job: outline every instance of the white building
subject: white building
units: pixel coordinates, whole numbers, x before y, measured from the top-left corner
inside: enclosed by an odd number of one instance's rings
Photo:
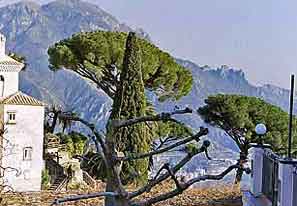
[[[13,169],[6,169],[4,175],[5,185],[9,185],[14,191],[22,192],[37,191],[41,190],[41,175],[43,167],[43,146],[44,104],[30,96],[26,95],[19,91],[19,72],[23,69],[24,65],[5,55],[5,37],[0,33],[0,122],[5,132],[1,139],[3,147],[1,147],[1,166],[5,168],[15,168]]]

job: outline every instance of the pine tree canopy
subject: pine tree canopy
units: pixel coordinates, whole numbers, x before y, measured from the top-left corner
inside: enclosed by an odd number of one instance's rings
[[[125,51],[125,45],[128,33],[115,32],[97,31],[96,32],[80,33],[74,35],[70,38],[61,41],[57,43],[48,50],[50,66],[53,70],[63,68],[71,70],[90,80],[94,83],[108,95],[113,98],[117,86],[120,80],[120,75],[123,68],[123,62]],[[162,51],[157,47],[151,43],[141,38],[137,38],[140,49],[141,67],[145,88],[155,91],[161,99],[173,98],[177,99],[185,95],[191,90],[192,82],[192,77],[190,72],[176,63],[174,59],[167,53]]]
[[[246,143],[256,142],[258,141],[258,137],[255,132],[255,126],[259,123],[264,123],[267,128],[267,133],[263,137],[264,143],[271,144],[275,151],[282,153],[286,151],[287,146],[289,117],[287,113],[278,107],[265,102],[259,98],[236,95],[221,95],[211,96],[205,100],[206,105],[198,109],[198,112],[207,123],[219,127],[223,129],[233,136],[237,142],[236,142],[240,148],[239,139],[241,135],[246,139]],[[294,137],[294,145],[296,145],[297,139]],[[296,123],[296,119],[294,119],[294,124]]]

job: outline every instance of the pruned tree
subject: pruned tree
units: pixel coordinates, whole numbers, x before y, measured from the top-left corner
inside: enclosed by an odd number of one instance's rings
[[[286,151],[287,139],[287,132],[288,114],[277,106],[274,106],[258,98],[238,95],[226,95],[221,94],[208,97],[205,101],[205,105],[197,110],[206,123],[223,129],[227,134],[236,144],[240,150],[240,155],[239,162],[245,162],[247,159],[249,149],[252,143],[263,141],[263,142],[271,145],[276,152],[283,153]],[[255,126],[260,123],[264,123],[267,128],[267,134],[260,138],[255,134]],[[242,175],[242,171],[238,170],[236,177],[235,182],[240,182]],[[296,145],[296,140],[293,144]]]
[[[116,150],[116,143],[111,139],[106,137],[105,135],[98,131],[94,125],[78,117],[68,117],[73,121],[79,122],[88,127],[93,133],[102,150],[100,150],[100,155],[103,159],[106,170],[108,174],[107,185],[112,185],[112,187],[106,188],[106,191],[90,194],[67,197],[55,200],[53,204],[56,205],[66,202],[99,197],[105,197],[105,206],[149,206],[176,196],[181,194],[192,185],[199,182],[207,180],[219,180],[223,178],[233,170],[239,170],[249,172],[249,169],[243,167],[239,164],[232,165],[226,168],[222,173],[215,175],[204,175],[186,181],[182,181],[177,178],[177,173],[190,161],[196,156],[204,152],[208,158],[208,147],[210,146],[210,142],[206,140],[201,143],[201,137],[202,137],[208,134],[208,129],[201,127],[199,131],[193,135],[178,139],[172,142],[166,142],[169,144],[164,144],[146,153],[132,153],[124,155]],[[145,159],[168,152],[180,147],[184,147],[186,153],[176,164],[172,165],[169,163],[164,164],[158,171],[155,176],[147,183],[134,191],[127,191],[123,185],[122,180],[120,177],[121,170],[121,166],[123,162]],[[173,112],[156,114],[157,115],[143,116],[130,119],[111,120],[109,126],[115,130],[124,128],[142,123],[148,122],[171,121],[176,122],[175,115],[192,113],[192,109],[186,108],[187,109],[177,110]],[[143,194],[148,192],[161,183],[170,179],[175,184],[175,188],[168,192],[162,193],[144,200],[140,198]],[[188,147],[188,143],[195,143]]]
[[[174,59],[169,54],[162,51],[152,44],[145,40],[137,37],[134,33],[125,34],[127,33],[95,31],[97,32],[83,33],[77,34],[68,39],[60,41],[48,50],[50,66],[54,71],[63,68],[73,71],[90,81],[107,94],[113,101],[113,103],[109,122],[115,119],[128,119],[146,115],[148,112],[145,90],[150,90],[155,92],[161,101],[170,98],[177,99],[185,95],[190,91],[192,84],[192,78],[190,72],[176,63]],[[148,151],[153,140],[151,133],[152,128],[148,125],[144,123],[139,124],[120,129],[115,131],[107,123],[107,138],[112,139],[117,143],[115,146],[117,150],[126,153],[133,152],[135,153]],[[130,162],[123,163],[123,172],[121,175],[125,183],[129,183],[133,182],[140,183],[147,181],[147,169],[149,165],[148,160],[138,160]]]
[[[96,142],[99,146],[97,158],[102,162],[105,174],[106,188],[104,192],[60,199],[55,200],[56,205],[64,202],[97,197],[105,197],[105,206],[137,206],[152,205],[180,194],[192,185],[200,181],[221,179],[234,169],[247,170],[237,164],[229,167],[219,175],[206,175],[183,182],[177,179],[176,174],[195,156],[204,152],[208,158],[207,148],[211,145],[209,141],[200,142],[200,138],[208,133],[208,129],[202,128],[196,134],[190,135],[186,127],[178,132],[184,131],[189,135],[173,136],[167,136],[161,139],[158,145],[150,146],[152,135],[147,131],[154,130],[155,134],[157,130],[150,127],[155,124],[172,122],[181,125],[173,116],[175,115],[192,113],[191,109],[176,110],[168,113],[152,114],[147,107],[148,102],[144,93],[145,89],[154,90],[161,100],[172,98],[176,99],[190,92],[192,81],[190,72],[178,65],[170,55],[161,51],[157,47],[142,39],[137,38],[134,33],[115,33],[98,31],[89,33],[81,33],[56,44],[48,50],[52,69],[66,68],[71,70],[94,83],[108,95],[113,101],[112,113],[107,125],[106,136],[98,131],[94,125],[74,115],[59,113],[58,117],[81,123],[89,128],[93,132]],[[180,161],[173,165],[167,163],[160,168],[155,177],[142,185],[135,191],[127,191],[124,185],[126,179],[121,176],[127,162],[140,172],[148,168],[148,160],[157,155],[172,151],[182,147],[186,154]],[[176,187],[172,191],[157,195],[146,200],[137,199],[142,195],[168,179],[172,179]],[[197,143],[189,145],[193,142]]]

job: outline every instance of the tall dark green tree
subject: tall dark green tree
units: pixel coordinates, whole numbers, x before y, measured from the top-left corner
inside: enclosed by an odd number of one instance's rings
[[[136,117],[146,116],[146,102],[144,82],[142,76],[141,51],[136,37],[134,33],[130,33],[127,40],[123,65],[120,80],[115,93],[116,99],[114,99],[112,112],[110,118],[112,120],[132,119]],[[116,144],[117,149],[125,153],[129,152],[138,153],[143,153],[149,151],[151,140],[148,129],[149,129],[143,122],[135,125],[119,129],[115,131],[108,130],[108,138],[113,138]],[[134,179],[138,179],[141,183],[147,176],[148,161],[145,159],[143,160],[139,160],[132,162],[128,162],[123,165],[123,174],[132,174],[135,170],[135,177],[139,177]],[[130,177],[133,175],[128,175],[128,179]]]
[[[271,145],[276,153],[284,153],[286,149],[288,132],[288,114],[276,106],[274,106],[258,98],[236,95],[224,95],[220,94],[218,95],[208,97],[205,101],[206,105],[198,109],[198,113],[201,115],[205,122],[222,129],[232,138],[240,150],[240,161],[244,162],[246,160],[251,143],[260,141],[259,136],[256,135],[255,131],[255,126],[259,123],[264,123],[267,128],[267,134],[261,138],[263,142]],[[242,174],[239,169],[236,179],[236,182],[240,181]]]
[[[113,101],[112,112],[109,120],[116,120],[129,119],[145,115],[147,110],[147,102],[144,91],[146,89],[154,91],[159,96],[160,100],[171,98],[178,99],[190,91],[192,83],[192,78],[190,72],[176,63],[174,59],[167,53],[161,51],[157,47],[143,39],[137,37],[133,34],[107,32],[97,31],[99,32],[83,33],[77,34],[70,38],[59,42],[48,50],[50,67],[55,70],[62,68],[70,69],[85,78],[96,84],[98,88],[103,90]],[[144,123],[140,123],[114,132],[111,127],[107,127],[107,138],[112,138],[116,143],[116,149],[121,152],[144,152],[148,150],[153,136],[149,130],[148,125]],[[147,176],[148,160],[139,160],[123,164],[123,176],[128,182],[131,178],[141,181],[145,180]],[[126,178],[124,174],[128,175]]]

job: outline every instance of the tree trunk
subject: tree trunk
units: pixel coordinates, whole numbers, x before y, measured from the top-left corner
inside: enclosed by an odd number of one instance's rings
[[[247,161],[248,151],[248,147],[245,147],[245,148],[241,150],[240,155],[240,157],[238,161],[241,167],[243,167],[245,162]],[[235,182],[233,183],[238,184],[242,181],[241,180],[243,175],[243,170],[239,170],[239,168],[236,172]]]
[[[238,184],[242,181],[241,180],[243,175],[243,171],[241,170],[237,170],[236,173],[235,182],[233,183]]]
[[[111,197],[106,197],[105,200],[105,204],[103,205],[108,206],[113,206],[115,203],[115,198]],[[111,181],[107,181],[106,186],[106,192],[112,192],[113,190],[113,185],[112,187],[113,183]]]
[[[59,112],[54,112],[54,115],[52,124],[50,129],[50,133],[54,134],[54,132],[57,122],[59,114]]]
[[[106,197],[105,200],[104,206],[129,206],[129,200],[128,200],[124,198],[118,198],[110,197]],[[106,192],[113,192],[117,190],[119,188],[115,188],[115,186],[114,181],[109,179],[106,184]]]

